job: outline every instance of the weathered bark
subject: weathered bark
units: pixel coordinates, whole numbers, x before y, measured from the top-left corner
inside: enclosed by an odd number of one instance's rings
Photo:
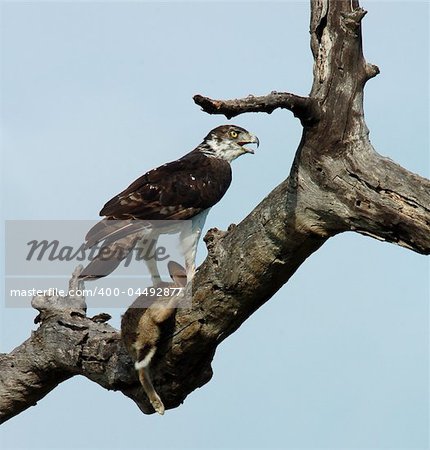
[[[367,81],[378,73],[377,67],[367,63],[362,55],[361,36],[361,21],[365,14],[356,1],[311,0],[311,47],[314,58],[314,81],[309,98],[286,93],[272,93],[267,96],[223,101],[195,95],[195,100],[206,112],[230,117],[247,112],[271,112],[277,108],[289,109],[301,120],[304,130],[289,177],[275,189],[238,225],[225,232],[211,230],[206,237],[209,255],[193,280],[193,306],[191,310],[178,310],[170,339],[165,341],[153,368],[154,383],[167,408],[177,407],[190,392],[211,379],[211,361],[218,344],[234,331],[290,278],[301,264],[329,238],[341,232],[354,231],[400,245],[422,254],[430,254],[430,182],[412,173],[376,153],[369,140],[363,112],[363,90]],[[32,405],[62,381],[79,373],[109,389],[120,390],[135,401],[145,413],[153,412],[139,385],[130,360],[121,343],[118,332],[108,325],[86,318],[82,299],[67,299],[77,301],[77,306],[64,310],[57,309],[66,300],[38,298],[36,307],[41,311],[41,325],[31,338],[8,355],[0,355],[1,418],[5,420]]]
[[[228,101],[218,100],[214,100],[197,94],[193,98],[196,104],[200,105],[203,110],[211,114],[223,114],[229,119],[245,112],[264,112],[271,114],[276,108],[287,109],[293,112],[293,114],[301,120],[302,124],[310,124],[316,121],[319,115],[319,110],[317,102],[313,99],[309,97],[302,97],[289,93],[285,93],[273,91],[269,95],[256,97],[251,95],[244,99],[226,100]]]

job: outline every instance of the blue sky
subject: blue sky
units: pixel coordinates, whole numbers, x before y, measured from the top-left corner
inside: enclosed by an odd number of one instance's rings
[[[3,219],[96,219],[102,204],[146,170],[181,156],[198,144],[211,128],[227,122],[225,118],[203,114],[191,99],[196,92],[219,99],[264,94],[276,89],[306,95],[312,83],[312,60],[309,47],[309,6],[307,2],[158,2],[2,2],[1,7],[1,88]],[[109,392],[78,376],[64,383],[33,407],[6,423],[0,430],[0,442],[3,449],[226,448],[428,448],[429,394],[429,259],[400,248],[350,233],[335,237],[304,263],[288,284],[220,346],[213,362],[214,376],[210,383],[190,395],[182,406],[162,417],[141,415],[135,405],[118,393]],[[429,177],[429,6],[427,2],[366,2],[362,4],[369,12],[363,23],[365,57],[381,68],[381,74],[368,83],[365,93],[366,118],[374,148],[416,173]],[[223,201],[210,212],[206,226],[224,228],[239,221],[287,175],[300,138],[301,126],[288,111],[276,111],[272,115],[258,114],[240,116],[232,121],[259,135],[261,146],[254,156],[244,156],[234,163],[234,181]],[[31,334],[35,310],[1,308],[1,351],[10,351]],[[113,325],[118,326],[122,309],[112,309]],[[205,248],[200,245],[199,260],[204,260]]]

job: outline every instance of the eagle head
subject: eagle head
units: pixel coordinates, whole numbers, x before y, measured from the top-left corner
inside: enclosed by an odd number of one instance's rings
[[[204,140],[201,147],[203,151],[207,156],[219,158],[231,162],[242,154],[249,153],[253,154],[255,150],[245,147],[246,144],[254,143],[259,145],[259,141],[257,137],[243,128],[233,125],[222,125],[210,131]]]

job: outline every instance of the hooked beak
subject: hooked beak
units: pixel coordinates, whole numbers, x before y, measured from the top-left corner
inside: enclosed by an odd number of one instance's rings
[[[246,141],[243,141],[239,142],[239,145],[241,145],[243,149],[246,153],[254,154],[254,149],[248,148],[244,146],[247,144],[256,144],[257,148],[259,147],[259,141],[258,137],[250,133],[248,133]]]

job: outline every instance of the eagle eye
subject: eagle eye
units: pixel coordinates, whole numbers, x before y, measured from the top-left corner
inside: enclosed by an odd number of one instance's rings
[[[237,138],[238,137],[238,133],[234,130],[231,130],[230,132],[230,136],[233,138]]]

